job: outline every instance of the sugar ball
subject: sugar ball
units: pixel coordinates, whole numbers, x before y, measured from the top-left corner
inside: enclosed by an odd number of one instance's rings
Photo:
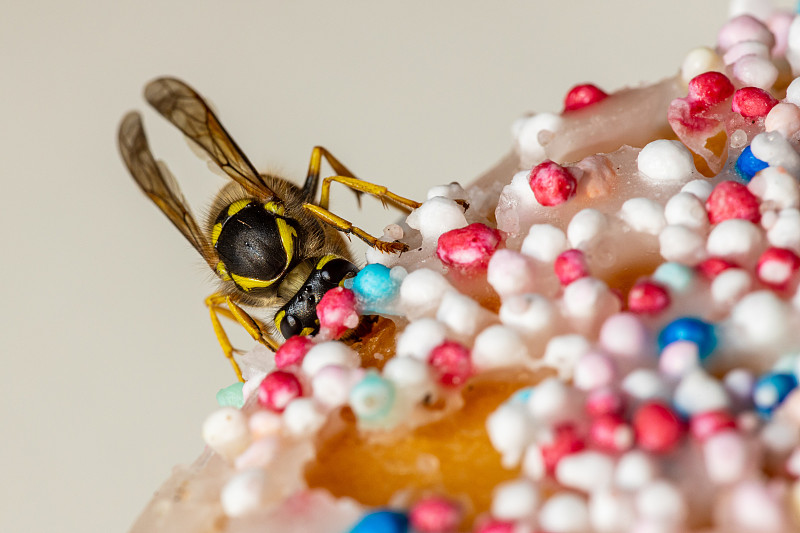
[[[645,177],[657,182],[681,182],[690,180],[695,169],[692,155],[686,147],[678,141],[660,139],[649,143],[640,151],[637,161],[639,170]]]

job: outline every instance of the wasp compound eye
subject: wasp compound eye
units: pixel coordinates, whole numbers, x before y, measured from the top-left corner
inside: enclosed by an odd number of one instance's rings
[[[286,313],[280,321],[280,331],[284,338],[288,339],[293,336],[300,334],[303,328],[301,322],[294,316]]]

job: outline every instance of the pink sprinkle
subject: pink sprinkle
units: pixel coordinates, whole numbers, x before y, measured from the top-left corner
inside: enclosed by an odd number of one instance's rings
[[[321,331],[325,331],[330,337],[335,339],[341,336],[344,332],[357,326],[360,319],[358,312],[356,310],[356,297],[352,290],[341,287],[336,287],[326,292],[317,305],[316,311],[319,318]]]
[[[572,111],[583,108],[603,100],[609,95],[593,84],[581,84],[573,87],[567,94],[564,101],[564,111]]]
[[[693,78],[688,85],[688,98],[709,107],[722,102],[731,97],[735,90],[733,85],[727,77],[722,73],[711,71],[699,75]]]
[[[697,271],[710,281],[716,278],[719,274],[728,269],[733,268],[738,268],[738,265],[725,259],[716,257],[712,257],[703,261],[696,266]]]
[[[621,416],[612,414],[607,414],[596,418],[592,421],[589,432],[590,438],[593,444],[603,451],[614,452],[622,452],[630,449],[633,444],[633,429],[625,422]]]
[[[599,417],[609,415],[616,415],[622,413],[624,406],[623,398],[617,393],[611,389],[596,389],[588,395],[585,406],[587,413],[592,417]]]
[[[715,224],[730,219],[743,219],[756,223],[760,222],[759,199],[751,193],[745,185],[734,181],[722,181],[713,189],[706,202],[706,207],[710,223]]]
[[[661,312],[669,306],[671,301],[668,290],[662,285],[650,280],[643,280],[635,284],[630,290],[628,296],[628,306],[629,310],[635,313],[654,314]]]
[[[641,405],[634,414],[632,422],[634,429],[638,446],[643,450],[656,453],[668,453],[674,449],[680,440],[683,433],[682,423],[674,412],[661,402],[651,401]]]
[[[800,265],[800,257],[791,250],[782,248],[770,247],[760,256],[756,269],[757,276],[761,282],[770,287],[778,290],[786,288],[792,280]]]
[[[502,521],[493,519],[489,519],[475,528],[473,533],[513,533],[515,525],[513,522],[507,521]]]
[[[561,459],[566,456],[580,451],[585,448],[585,444],[574,425],[570,424],[563,424],[553,428],[553,438],[552,442],[544,443],[540,446],[540,451],[544,465],[548,474],[553,475],[558,464]]]
[[[453,341],[446,341],[435,347],[430,353],[428,360],[429,365],[435,369],[438,375],[439,382],[443,385],[451,387],[457,387],[463,385],[473,372],[470,351],[462,345]]]
[[[704,441],[715,434],[723,430],[730,429],[736,429],[737,426],[736,421],[732,415],[726,411],[709,411],[692,416],[690,420],[690,432],[692,436],[700,441]]]
[[[281,370],[277,370],[267,375],[263,380],[259,386],[258,393],[258,401],[261,406],[275,412],[282,412],[291,401],[298,397],[302,396],[302,387],[299,381],[295,375],[289,372]]]
[[[284,342],[275,353],[275,364],[278,369],[282,369],[288,366],[301,364],[303,359],[314,343],[308,336],[293,336]]]
[[[550,160],[546,160],[533,168],[529,176],[529,183],[536,199],[542,206],[555,206],[563,203],[570,199],[575,193],[577,185],[577,181],[568,169]]]
[[[578,279],[589,276],[589,270],[585,256],[582,251],[575,249],[570,249],[558,255],[554,263],[554,270],[562,286],[566,286]]]
[[[483,269],[487,267],[489,260],[501,242],[501,235],[499,231],[480,223],[474,223],[465,227],[449,231],[441,235],[438,240],[437,251],[437,256],[443,264],[464,270]]]
[[[765,117],[772,108],[779,102],[765,91],[756,87],[745,87],[738,90],[734,93],[732,105],[732,110],[747,118],[756,118]]]
[[[409,513],[409,519],[411,524],[415,531],[422,533],[450,533],[456,531],[458,526],[462,519],[462,513],[460,507],[453,502],[441,497],[430,497],[419,501],[412,507]]]

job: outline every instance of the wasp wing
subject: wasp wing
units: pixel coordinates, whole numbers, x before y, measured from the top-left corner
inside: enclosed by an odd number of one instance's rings
[[[153,107],[186,135],[200,146],[226,174],[255,196],[265,202],[278,198],[221,124],[214,113],[200,95],[182,81],[172,78],[159,78],[148,84],[145,89],[145,98]]]
[[[201,255],[213,270],[217,266],[218,258],[209,241],[201,231],[175,179],[165,166],[156,161],[150,150],[139,113],[131,112],[124,117],[119,127],[118,142],[122,157],[133,178],[143,191],[171,221]]]

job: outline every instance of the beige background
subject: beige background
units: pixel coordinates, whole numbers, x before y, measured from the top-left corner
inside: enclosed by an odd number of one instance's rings
[[[174,464],[190,462],[201,450],[200,423],[215,406],[214,392],[234,380],[211,332],[202,300],[213,288],[203,262],[135,187],[120,163],[114,140],[118,119],[130,108],[145,109],[140,90],[148,79],[166,73],[184,78],[215,103],[223,121],[258,167],[282,171],[299,182],[313,145],[325,144],[361,177],[382,183],[409,197],[422,198],[430,185],[475,177],[510,149],[510,125],[523,111],[559,111],[564,92],[575,83],[592,81],[609,90],[674,74],[690,47],[712,44],[728,9],[724,0],[520,2],[414,1],[393,2],[163,1],[6,2],[0,2],[0,154],[2,257],[0,334],[3,350],[0,415],[0,531],[125,531]],[[166,159],[198,211],[223,182],[190,153],[178,132],[150,110],[144,112],[156,156]],[[394,218],[367,201],[371,209],[357,219],[375,233]],[[335,210],[349,214],[355,209],[349,194],[335,192]]]

